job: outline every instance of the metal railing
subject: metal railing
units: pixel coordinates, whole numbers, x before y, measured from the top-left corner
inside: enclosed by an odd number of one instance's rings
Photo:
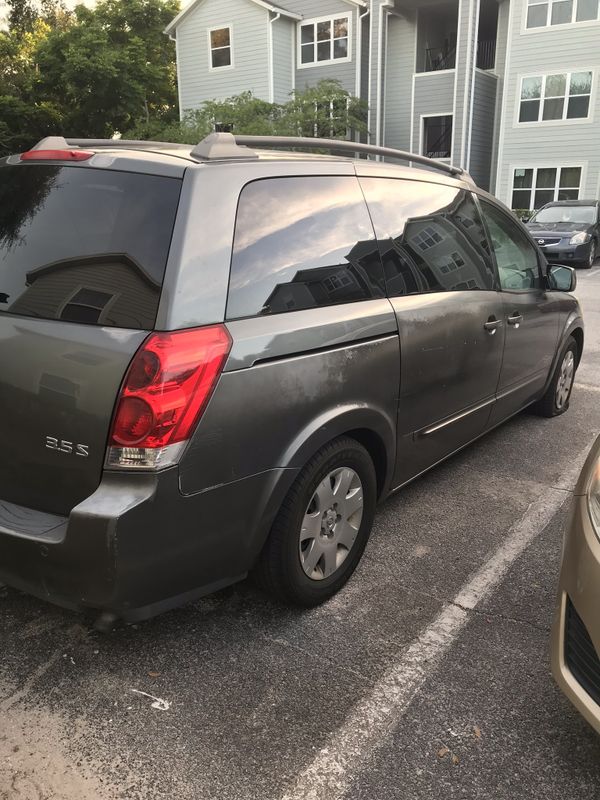
[[[480,41],[478,42],[477,53],[477,68],[484,70],[489,70],[494,69],[495,65],[497,40]]]
[[[430,48],[425,51],[425,71],[438,71],[454,69],[456,65],[456,47],[450,49],[446,48]]]

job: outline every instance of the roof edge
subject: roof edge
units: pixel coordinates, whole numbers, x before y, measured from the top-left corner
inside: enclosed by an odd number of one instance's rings
[[[164,28],[163,33],[167,35],[171,35],[185,18],[194,10],[206,0],[193,0]],[[298,21],[302,19],[302,16],[286,10],[264,0],[247,0],[267,10]],[[349,0],[352,2],[359,2],[362,4],[363,0]]]

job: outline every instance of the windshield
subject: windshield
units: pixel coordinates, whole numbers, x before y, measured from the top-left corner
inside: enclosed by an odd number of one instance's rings
[[[126,328],[150,329],[154,326],[181,186],[180,179],[84,167],[39,165],[21,165],[0,167],[0,313]]]
[[[551,206],[541,210],[531,218],[531,222],[540,223],[559,223],[592,224],[596,221],[597,209],[593,206]]]

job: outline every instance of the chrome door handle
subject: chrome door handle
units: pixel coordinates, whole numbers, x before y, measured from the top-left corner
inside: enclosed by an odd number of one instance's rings
[[[523,320],[523,316],[516,312],[512,313],[507,319],[508,324],[512,325],[518,328],[520,324]]]
[[[501,326],[502,324],[501,320],[495,319],[490,319],[483,325],[484,329],[491,335],[495,335],[497,328]]]

